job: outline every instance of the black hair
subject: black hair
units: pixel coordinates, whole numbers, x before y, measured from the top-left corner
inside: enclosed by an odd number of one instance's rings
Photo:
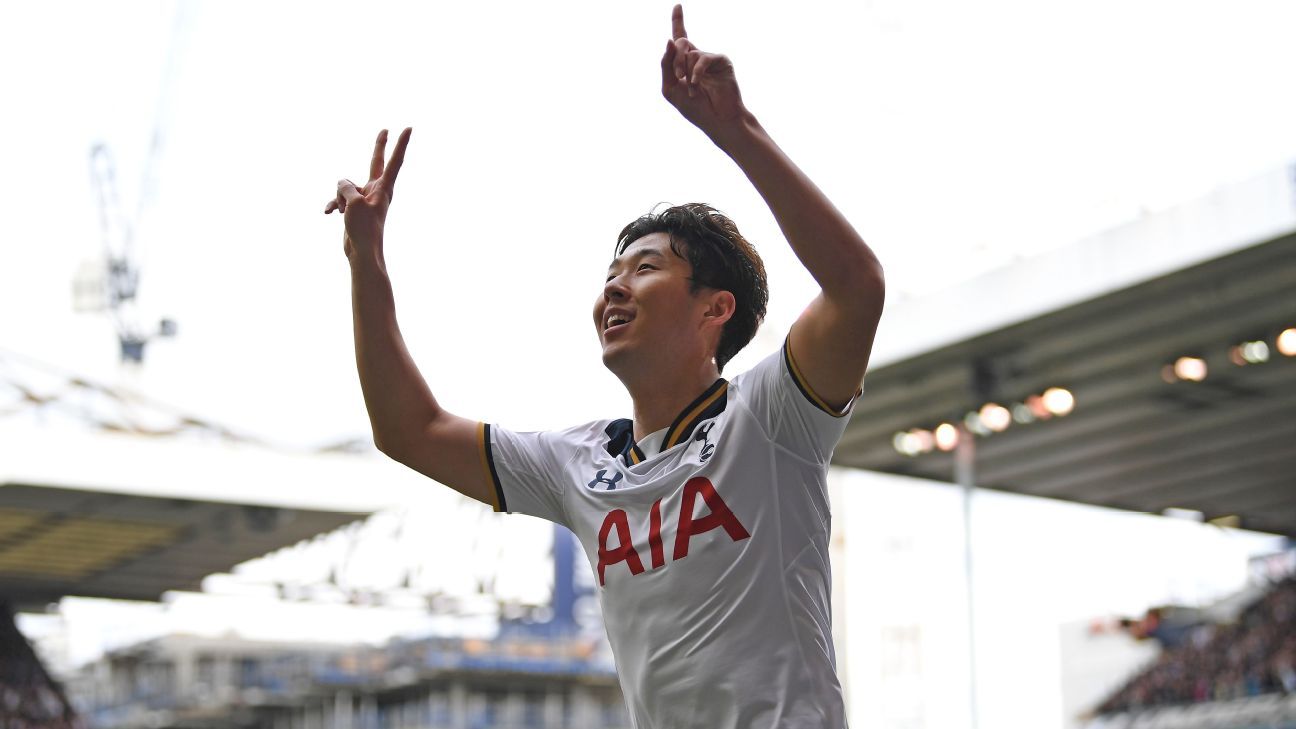
[[[647,214],[629,223],[618,236],[614,255],[621,255],[629,245],[646,235],[663,232],[668,234],[672,251],[692,265],[691,294],[704,287],[727,291],[735,296],[735,313],[724,326],[715,357],[718,370],[722,372],[726,363],[750,342],[765,315],[768,299],[768,286],[764,265],[756,250],[742,235],[733,221],[715,208],[703,203],[690,203]]]

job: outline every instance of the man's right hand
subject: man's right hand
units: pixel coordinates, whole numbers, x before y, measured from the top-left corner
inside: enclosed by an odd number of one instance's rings
[[[385,156],[387,130],[380,132],[373,151],[368,182],[361,188],[345,178],[338,183],[336,196],[325,205],[325,213],[342,212],[345,225],[344,249],[351,262],[352,302],[357,369],[376,447],[389,457],[473,499],[500,508],[485,453],[485,426],[443,410],[416,367],[397,325],[393,291],[389,277],[381,263],[384,223],[411,133],[408,128],[401,133],[389,160]]]
[[[343,214],[345,226],[344,251],[349,259],[358,251],[373,251],[381,245],[386,215],[392,199],[396,179],[402,165],[412,129],[406,128],[401,132],[389,162],[385,156],[385,148],[388,136],[387,130],[382,130],[377,137],[371,163],[369,180],[362,188],[345,178],[338,182],[336,196],[326,204],[324,213],[329,214],[335,210]]]

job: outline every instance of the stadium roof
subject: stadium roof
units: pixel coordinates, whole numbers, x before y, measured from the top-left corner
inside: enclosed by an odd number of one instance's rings
[[[1026,399],[1054,387],[1067,389],[1075,399],[1071,414],[1021,423],[975,438],[977,486],[1155,514],[1176,507],[1249,529],[1296,536],[1296,358],[1279,353],[1275,336],[1296,324],[1296,170],[1283,170],[1221,191],[1204,200],[1153,216],[1079,244],[1006,269],[937,296],[899,306],[884,317],[875,368],[833,461],[839,465],[947,481],[954,478],[953,455],[933,446],[929,433],[942,422],[957,424],[988,402],[1012,408],[1027,420]],[[1173,364],[1185,355],[1205,361],[1205,379],[1196,382],[1175,377]],[[975,322],[958,333],[940,329],[942,321]],[[1264,348],[1233,349],[1248,340],[1265,342]],[[906,456],[897,445],[926,451]],[[896,435],[913,431],[920,437],[907,440]]]
[[[427,489],[422,477],[382,458],[340,453],[291,453],[256,444],[172,436],[43,427],[0,421],[0,558],[0,595],[21,608],[39,606],[67,595],[156,601],[167,590],[197,590],[203,577],[334,529]]]
[[[353,521],[363,515],[150,497],[7,483],[0,491],[0,595],[20,605],[41,605],[68,595],[156,601],[166,590],[198,590],[203,577]]]

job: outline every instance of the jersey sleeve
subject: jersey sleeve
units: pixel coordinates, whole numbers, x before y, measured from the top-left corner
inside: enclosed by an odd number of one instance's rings
[[[497,512],[519,513],[534,516],[561,524],[566,524],[566,513],[564,508],[559,476],[567,459],[561,456],[561,437],[552,432],[517,432],[495,425],[482,423],[479,429],[479,437],[483,466],[494,489],[495,499],[494,507]]]
[[[751,369],[735,377],[734,382],[752,413],[766,426],[768,438],[801,457],[819,464],[827,464],[843,433],[859,393],[840,410],[835,410],[820,398],[803,378],[785,340],[779,351],[771,354]]]

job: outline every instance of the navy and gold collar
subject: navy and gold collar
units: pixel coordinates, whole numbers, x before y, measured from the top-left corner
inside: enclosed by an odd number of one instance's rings
[[[727,403],[727,381],[721,377],[684,409],[667,430],[663,437],[661,451],[666,450],[688,439],[699,422],[714,417],[724,411]],[[622,458],[627,465],[634,465],[648,458],[633,438],[633,421],[629,419],[618,419],[609,424],[605,430],[608,440],[605,447],[609,454]]]

